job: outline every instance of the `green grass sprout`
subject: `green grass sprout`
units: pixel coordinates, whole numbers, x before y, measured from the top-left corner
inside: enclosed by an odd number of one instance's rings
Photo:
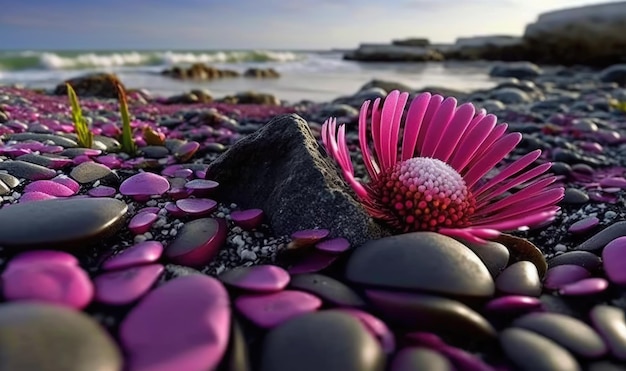
[[[74,125],[77,138],[78,145],[85,148],[92,148],[93,144],[93,134],[90,129],[87,121],[82,114],[82,112],[77,95],[72,87],[69,83],[66,83],[67,90],[68,96],[71,106],[71,112],[72,118]]]
[[[136,144],[133,139],[132,129],[130,125],[130,117],[127,100],[126,94],[124,88],[118,83],[116,86],[118,94],[120,108],[120,112],[122,121],[122,151],[132,156],[136,154],[137,150]]]

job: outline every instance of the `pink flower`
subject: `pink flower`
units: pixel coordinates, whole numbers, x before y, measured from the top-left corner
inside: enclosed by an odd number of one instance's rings
[[[505,166],[495,167],[512,151],[522,138],[520,133],[506,133],[507,124],[496,124],[497,118],[483,110],[477,112],[472,104],[457,105],[456,99],[423,93],[413,99],[403,121],[402,119],[409,94],[393,91],[386,98],[381,108],[379,99],[375,100],[370,113],[370,101],[365,101],[361,108],[359,119],[359,143],[363,161],[370,180],[365,184],[356,179],[345,136],[345,125],[337,126],[335,118],[328,119],[322,127],[322,141],[327,151],[338,163],[346,180],[372,217],[385,222],[399,232],[432,231],[474,242],[496,237],[503,231],[529,228],[551,221],[559,209],[555,204],[563,198],[564,188],[554,186],[556,177],[545,174],[552,164],[531,165],[540,157],[541,150],[533,151]],[[372,150],[368,136],[368,120],[371,124]],[[404,135],[399,143],[400,129]]]

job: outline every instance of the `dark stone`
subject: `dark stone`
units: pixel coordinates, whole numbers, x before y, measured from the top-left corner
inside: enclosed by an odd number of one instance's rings
[[[260,371],[345,371],[349,370],[370,371],[383,371],[385,367],[385,356],[379,344],[358,320],[349,314],[333,311],[323,311],[298,316],[270,331],[265,338],[262,351]]]
[[[620,308],[601,304],[593,307],[589,314],[593,326],[606,342],[609,349],[614,357],[622,361],[626,361],[626,330],[626,322],[625,311]]]
[[[457,369],[453,365],[447,358],[437,351],[422,347],[410,347],[403,349],[396,354],[389,369],[391,371],[413,371],[418,370],[441,371],[452,371]]]
[[[487,241],[486,243],[480,244],[467,244],[467,247],[473,251],[481,260],[494,278],[500,274],[505,269],[508,264],[510,256],[510,252],[503,244],[493,241]]]
[[[30,153],[17,157],[16,160],[23,161],[39,165],[47,168],[58,169],[55,166],[55,162],[60,159],[69,160],[68,158],[57,156],[46,155],[46,156],[42,155],[38,155],[33,153]],[[68,162],[68,165],[72,163]]]
[[[88,74],[67,80],[64,83],[58,84],[54,90],[53,94],[58,95],[67,95],[67,90],[66,83],[69,83],[75,91],[79,98],[82,97],[88,97],[111,98],[116,99],[118,98],[116,86],[118,83],[123,87],[121,82],[116,75],[108,73],[94,73],[92,74]]]
[[[0,327],[2,331],[0,338],[0,347],[2,354],[0,365],[0,370],[81,371],[87,370],[110,371],[122,371],[122,355],[112,338],[101,326],[90,317],[78,311],[51,304],[39,303],[3,303],[0,307]]]
[[[598,251],[602,249],[610,242],[615,239],[619,237],[626,236],[626,221],[621,221],[613,224],[604,229],[588,239],[581,244],[576,248],[577,250],[590,251]]]
[[[448,337],[457,344],[472,345],[493,341],[497,335],[496,331],[486,319],[469,307],[458,301],[437,296],[399,292],[392,292],[369,290],[364,293],[380,314],[381,318],[387,322],[410,330],[431,332]]]
[[[509,328],[501,332],[500,337],[500,343],[505,353],[512,362],[516,365],[519,370],[528,371],[551,371],[555,370],[564,371],[580,371],[581,367],[573,356],[566,350],[552,341],[542,336],[527,330],[516,328]]]
[[[170,154],[170,152],[166,147],[162,146],[145,146],[140,148],[140,152],[147,158],[152,158],[157,159],[164,158]]]
[[[174,240],[167,245],[164,252],[165,256],[175,263],[193,267],[202,266],[209,263],[218,252],[225,242],[228,231],[227,225],[224,219],[218,218],[202,218],[185,223]]]
[[[91,243],[100,242],[103,238],[114,234],[122,227],[128,208],[126,204],[118,200],[109,198],[78,198],[74,199],[56,199],[14,204],[0,208],[0,246],[19,249],[30,248],[39,248],[64,249],[87,245]]]
[[[17,133],[9,136],[9,140],[21,141],[25,141],[30,140],[40,142],[45,142],[49,141],[56,145],[66,148],[73,148],[78,146],[77,141],[58,135],[52,134],[30,133]]]
[[[298,274],[292,276],[289,286],[293,289],[305,291],[313,294],[324,301],[336,306],[361,308],[365,306],[363,299],[353,290],[348,286],[341,282],[331,277],[320,274],[312,273],[310,274]]]
[[[552,258],[548,261],[548,266],[553,267],[561,265],[577,265],[587,269],[588,270],[593,272],[600,268],[602,264],[601,258],[597,255],[593,253],[586,251],[570,251],[556,256]]]
[[[567,204],[583,204],[588,202],[589,198],[588,194],[584,191],[579,189],[573,188],[567,188],[564,193],[564,197],[560,203]]]
[[[458,298],[490,298],[494,292],[494,282],[487,268],[474,252],[459,242],[449,237],[432,232],[413,232],[370,241],[355,249],[347,264],[346,271],[346,279],[362,285],[416,291],[425,291]]]
[[[543,278],[548,268],[543,252],[527,239],[503,233],[493,241],[501,243],[509,249],[510,255],[510,264],[521,261],[531,261],[536,267],[540,278]]]
[[[272,120],[255,133],[243,138],[212,163],[207,170],[206,179],[217,181],[220,185],[216,192],[216,197],[225,202],[233,202],[243,208],[259,208],[263,210],[273,229],[277,234],[288,235],[299,230],[322,228],[331,229],[331,237],[346,237],[354,247],[387,234],[379,225],[372,220],[360,204],[354,198],[328,158],[321,154],[319,146],[306,122],[297,115],[283,115]]]
[[[69,176],[81,184],[91,183],[100,180],[102,184],[119,184],[119,177],[110,169],[104,165],[93,162],[83,162],[72,169]]]
[[[497,65],[492,68],[488,74],[492,77],[510,77],[520,79],[534,78],[542,74],[542,70],[535,64],[527,62],[519,62],[517,63],[510,63]]]
[[[28,162],[20,161],[5,161],[0,163],[0,170],[5,170],[13,176],[18,178],[22,178],[30,180],[45,180],[50,179],[56,176],[56,171],[39,165]]]
[[[526,329],[535,332],[552,340],[564,347],[576,355],[586,358],[598,358],[604,356],[608,350],[602,338],[587,324],[577,319],[560,314],[552,313],[531,313],[517,319],[513,322],[512,326]]]
[[[538,297],[542,291],[542,285],[535,265],[527,261],[521,261],[513,264],[508,267],[497,277],[495,282],[497,290],[502,293],[514,295]]]
[[[19,184],[19,179],[9,174],[4,173],[0,173],[0,181],[4,182],[9,188],[14,188],[18,186]]]
[[[626,64],[617,64],[606,68],[601,72],[599,77],[600,81],[605,82],[613,82],[618,84],[622,86],[626,86]]]

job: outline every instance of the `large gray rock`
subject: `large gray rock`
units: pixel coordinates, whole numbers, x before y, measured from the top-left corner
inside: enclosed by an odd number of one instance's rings
[[[359,202],[354,199],[347,186],[339,176],[334,164],[323,154],[306,121],[297,115],[279,115],[256,132],[235,143],[230,149],[212,163],[207,170],[207,178],[220,183],[216,196],[219,200],[236,203],[243,208],[260,208],[264,211],[274,231],[280,234],[289,234],[302,229],[320,228],[329,229],[332,236],[346,237],[355,247],[371,239],[377,239],[389,233],[370,218]]]
[[[545,59],[535,61],[540,62],[570,64],[601,65],[605,66],[623,61],[626,55],[626,1],[592,5],[553,11],[541,14],[535,23],[527,25],[524,36],[524,40],[536,57]]]

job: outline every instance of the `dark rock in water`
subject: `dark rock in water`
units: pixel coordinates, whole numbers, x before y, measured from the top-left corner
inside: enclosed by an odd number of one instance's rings
[[[346,371],[350,370],[369,371],[383,371],[385,367],[385,356],[380,346],[374,338],[359,321],[349,314],[332,311],[306,314],[293,319],[274,329],[267,334],[263,346],[260,371]]]
[[[122,371],[122,355],[114,341],[100,325],[88,316],[75,310],[64,308],[60,306],[41,303],[3,303],[0,307],[0,327],[2,331],[0,338],[0,346],[2,353],[0,360],[0,370],[45,370],[82,371],[87,370],[110,371]]]
[[[284,115],[274,119],[258,131],[240,140],[209,166],[206,178],[216,181],[221,185],[216,191],[217,199],[235,203],[243,208],[257,208],[262,209],[276,233],[286,235],[299,230],[321,228],[331,229],[333,237],[345,237],[354,245],[359,245],[366,241],[379,238],[387,233],[373,221],[359,203],[349,193],[348,189],[329,160],[322,155],[318,144],[305,121],[297,115]]]
[[[368,286],[385,287],[395,289],[436,293],[441,295],[465,298],[490,298],[494,292],[494,282],[487,268],[474,252],[459,242],[449,237],[432,232],[414,232],[373,240],[355,249],[347,264],[346,277],[349,281]]]
[[[0,246],[15,248],[50,248],[65,249],[101,241],[102,238],[114,234],[122,227],[128,208],[126,204],[116,199],[102,198],[79,198],[75,199],[57,199],[9,205],[0,209]]]
[[[66,95],[67,93],[66,83],[69,83],[79,97],[88,97],[111,98],[116,99],[118,98],[116,86],[119,83],[123,88],[123,85],[116,75],[108,73],[96,73],[77,77],[66,81],[64,83],[57,85],[53,93],[56,95]]]
[[[542,70],[535,64],[528,62],[518,62],[516,63],[511,63],[499,65],[494,66],[490,71],[489,74],[492,77],[511,77],[519,79],[533,78],[538,76],[542,74]]]

